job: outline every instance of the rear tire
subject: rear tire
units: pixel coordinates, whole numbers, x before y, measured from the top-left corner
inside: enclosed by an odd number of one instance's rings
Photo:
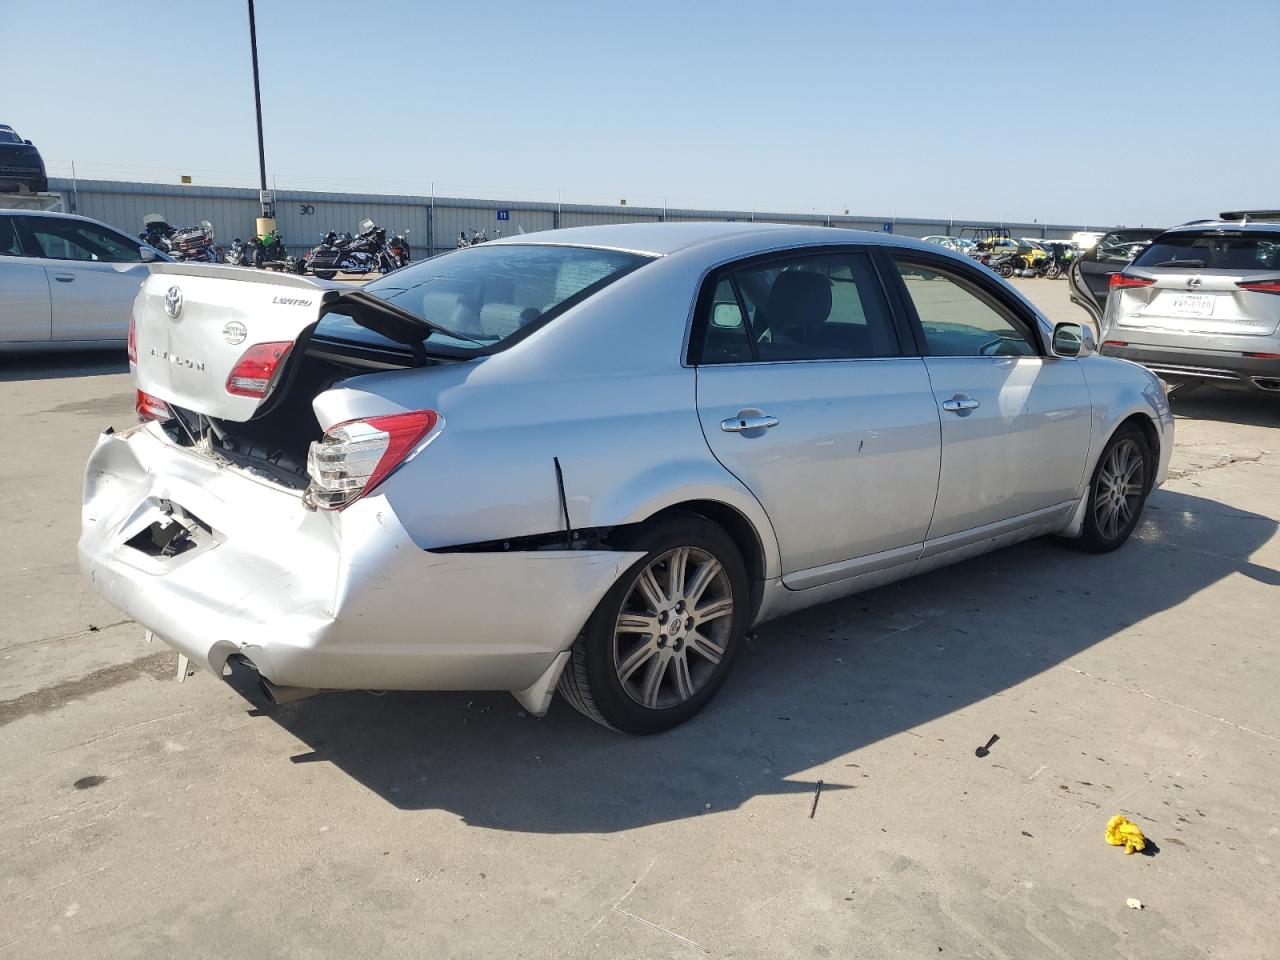
[[[590,719],[624,733],[651,734],[668,730],[689,719],[708,703],[725,680],[739,652],[749,616],[749,587],[745,565],[732,540],[720,527],[697,515],[675,515],[640,532],[624,549],[644,551],[644,555],[625,572],[603,598],[572,647],[558,689],[568,702]]]
[[[318,278],[324,280],[332,280],[336,275],[336,271],[324,270],[318,270],[313,273]]]
[[[1149,448],[1143,432],[1135,424],[1125,424],[1114,433],[1101,454],[1090,481],[1090,488],[1085,520],[1080,537],[1072,543],[1087,552],[1101,553],[1116,550],[1126,542],[1139,522],[1154,476],[1156,456]]]

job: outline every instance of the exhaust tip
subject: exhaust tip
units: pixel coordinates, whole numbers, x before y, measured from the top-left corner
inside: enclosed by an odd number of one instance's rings
[[[281,705],[312,697],[322,692],[319,688],[314,688],[278,686],[265,677],[260,676],[258,682],[259,688],[269,701],[275,705]]]
[[[1254,385],[1262,390],[1275,392],[1280,390],[1280,378],[1252,377],[1251,380]]]

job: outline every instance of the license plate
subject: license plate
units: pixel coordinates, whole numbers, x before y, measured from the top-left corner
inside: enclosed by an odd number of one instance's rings
[[[1171,313],[1178,316],[1203,317],[1212,315],[1216,298],[1209,294],[1179,293],[1172,295],[1169,308]]]

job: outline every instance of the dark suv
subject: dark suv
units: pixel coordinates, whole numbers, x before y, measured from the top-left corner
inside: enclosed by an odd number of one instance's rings
[[[48,184],[44,162],[37,148],[28,140],[23,140],[11,126],[0,124],[0,191],[18,191],[24,186],[33,193],[46,192]]]

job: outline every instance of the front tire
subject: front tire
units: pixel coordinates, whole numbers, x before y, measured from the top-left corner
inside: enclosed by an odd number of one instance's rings
[[[701,517],[681,514],[642,531],[625,549],[644,551],[644,556],[631,566],[605,595],[575,642],[558,688],[573,707],[591,719],[624,733],[653,734],[672,728],[692,717],[708,703],[725,680],[739,652],[749,617],[749,588],[745,565],[734,543],[720,527]]]
[[[1110,552],[1123,545],[1136,527],[1150,489],[1155,468],[1155,458],[1141,430],[1135,424],[1126,424],[1116,431],[1101,454],[1091,480],[1087,510],[1081,536],[1075,543],[1082,549],[1097,553]]]
[[[328,270],[315,270],[314,275],[318,278],[324,280],[332,280],[336,275],[336,271]]]

